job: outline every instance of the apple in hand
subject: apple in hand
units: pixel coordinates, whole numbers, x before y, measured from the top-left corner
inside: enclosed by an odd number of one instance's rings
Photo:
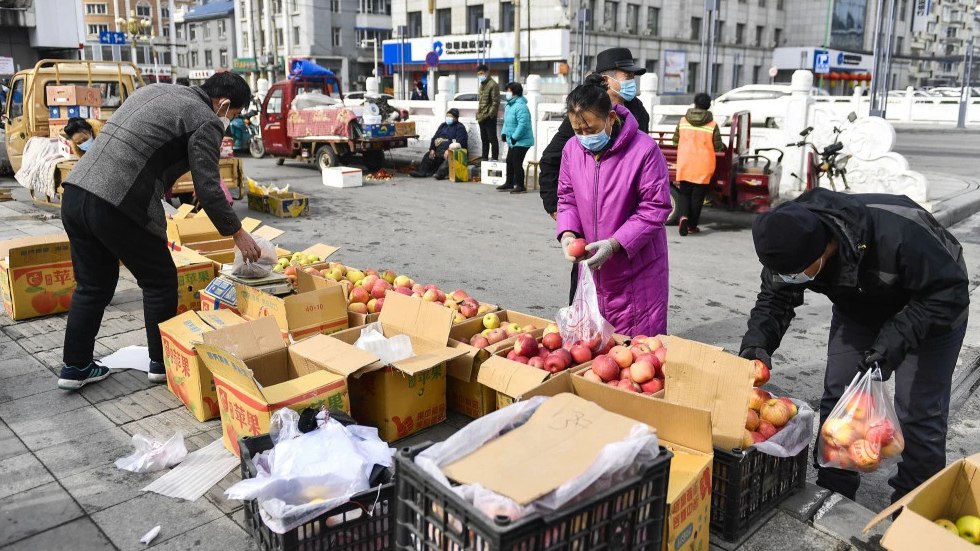
[[[586,252],[586,248],[587,243],[585,239],[581,238],[576,238],[571,241],[568,246],[567,251],[570,256],[577,258],[584,256]]]
[[[770,369],[761,361],[757,359],[753,360],[754,374],[754,387],[759,387],[767,383],[770,379]]]

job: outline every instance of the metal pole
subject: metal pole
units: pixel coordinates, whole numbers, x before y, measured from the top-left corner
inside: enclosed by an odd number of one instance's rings
[[[378,67],[378,40],[377,35],[373,40],[373,52],[374,56],[373,75],[375,79],[375,92],[380,94],[381,88],[380,77]]]
[[[519,82],[521,71],[521,46],[520,42],[521,20],[521,4],[520,0],[513,0],[514,18],[514,28],[513,33],[514,37],[513,82]]]
[[[705,88],[703,91],[707,93],[712,93],[714,76],[713,71],[714,59],[715,23],[714,23],[719,0],[706,0],[706,4],[705,8],[707,12],[708,37],[705,49],[706,53],[705,81]]]
[[[877,0],[873,48],[873,57],[874,55],[871,89],[869,94],[870,106],[869,114],[872,116],[884,116],[878,101],[878,94],[881,84],[882,75],[881,66],[882,49],[881,31],[883,15],[884,0]]]
[[[527,55],[526,62],[527,66],[526,69],[529,75],[531,71],[531,9],[530,0],[526,0],[527,22],[526,32],[527,38]]]
[[[890,0],[887,18],[887,24],[885,38],[885,47],[883,65],[883,70],[885,74],[884,87],[879,89],[882,118],[886,117],[887,105],[887,96],[890,85],[892,52],[894,40],[894,35],[897,4],[897,0]]]
[[[400,50],[400,66],[399,91],[398,98],[403,100],[406,99],[405,94],[405,74],[404,57],[405,35],[407,31],[407,26],[400,26],[401,47]]]
[[[964,53],[964,66],[959,106],[957,124],[957,128],[961,129],[965,128],[968,105],[972,94],[970,86],[973,60],[973,54],[974,40],[971,36],[967,43],[967,49]]]
[[[828,0],[828,8],[825,29],[825,37],[823,47],[829,50],[831,45],[830,42],[831,42],[833,10],[835,2],[834,0]],[[824,75],[821,73],[818,79],[818,87],[822,88]]]
[[[435,10],[435,0],[429,0],[428,4],[428,8],[430,16],[430,51],[434,51],[436,19]],[[436,90],[435,89],[435,68],[431,66],[428,70],[428,76],[426,89],[427,91],[427,95],[430,99],[434,99]]]

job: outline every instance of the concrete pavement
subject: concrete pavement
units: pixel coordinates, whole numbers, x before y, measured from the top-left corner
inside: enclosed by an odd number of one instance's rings
[[[157,524],[164,526],[156,545],[174,548],[250,548],[238,504],[224,500],[220,492],[236,478],[235,473],[193,505],[138,491],[155,475],[135,475],[115,469],[111,462],[130,453],[129,437],[136,431],[162,438],[182,429],[192,450],[221,434],[216,422],[201,424],[191,418],[163,386],[150,387],[141,375],[126,371],[72,395],[55,389],[64,319],[63,315],[17,323],[0,316],[0,499],[0,545],[15,549],[63,547],[70,542],[81,548],[137,548],[139,536]],[[287,231],[279,244],[294,249],[319,241],[342,247],[336,258],[351,265],[392,269],[449,289],[460,288],[503,306],[551,318],[567,299],[568,269],[554,240],[553,225],[533,193],[521,196],[496,193],[491,186],[399,178],[344,191],[322,187],[317,170],[291,162],[278,168],[271,159],[246,160],[246,173],[261,183],[286,184],[313,197],[309,218],[282,220],[248,211],[241,200],[235,210]],[[701,235],[684,238],[669,232],[671,282],[670,333],[736,349],[757,290],[759,269],[749,234],[751,215],[707,210]],[[820,495],[814,487],[795,504],[786,504],[759,532],[741,545],[740,549],[772,549],[781,540],[804,549],[843,549],[857,544],[850,539],[858,526],[845,526],[838,518],[861,519],[857,512],[879,510],[887,503],[887,473],[867,474],[856,504]],[[830,305],[816,294],[802,307],[775,360],[772,387],[816,406],[821,390]],[[949,461],[977,451],[980,399],[975,395],[980,347],[980,318],[974,273],[971,324],[956,375],[957,387],[949,438]],[[124,275],[100,333],[98,352],[104,354],[129,344],[144,344],[140,293],[131,277]],[[31,207],[22,188],[14,189],[19,202],[0,203],[0,239],[60,230],[56,210]],[[973,216],[952,229],[964,245],[968,265],[976,267],[980,258],[980,216]],[[436,440],[455,430],[464,420],[457,418],[418,437]],[[13,180],[0,180],[0,186],[15,187]]]

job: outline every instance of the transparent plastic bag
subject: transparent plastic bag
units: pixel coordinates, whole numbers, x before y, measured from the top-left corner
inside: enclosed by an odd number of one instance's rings
[[[141,434],[134,434],[132,439],[135,450],[133,454],[116,460],[114,465],[120,469],[138,473],[146,473],[158,471],[180,463],[187,456],[187,450],[185,446],[182,433],[177,432],[165,442],[151,439]]]
[[[374,322],[364,327],[359,337],[354,344],[356,348],[370,352],[379,358],[384,364],[389,365],[397,361],[408,358],[414,355],[410,338],[406,335],[399,335],[389,338],[385,337],[379,322]]]
[[[593,353],[601,353],[613,337],[614,329],[610,323],[603,317],[599,307],[597,291],[591,270],[584,264],[579,264],[579,276],[575,297],[570,305],[559,310],[556,318],[562,339],[569,347],[579,341],[589,346]]]
[[[794,457],[809,445],[812,440],[814,412],[805,402],[791,398],[790,400],[797,406],[797,414],[774,435],[767,440],[753,444],[751,447],[763,453],[777,457],[784,458]]]
[[[832,467],[861,472],[870,472],[897,461],[904,448],[904,438],[890,399],[881,378],[880,370],[876,367],[862,374],[858,372],[821,428],[821,432],[817,441],[819,465],[823,467]]]
[[[260,257],[255,262],[246,262],[243,257],[240,249],[236,246],[234,250],[235,255],[232,270],[233,275],[244,278],[261,278],[269,275],[278,262],[276,246],[265,238],[253,235],[252,237],[261,251]]]

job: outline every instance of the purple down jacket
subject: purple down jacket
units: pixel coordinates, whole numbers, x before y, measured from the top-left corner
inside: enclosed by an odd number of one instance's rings
[[[598,156],[582,147],[577,139],[569,140],[564,148],[558,181],[557,235],[570,231],[585,238],[589,243],[613,237],[623,248],[593,273],[597,286],[601,312],[618,333],[630,336],[665,334],[668,299],[668,262],[665,223],[671,209],[668,169],[665,159],[654,139],[638,130],[638,124],[626,108],[617,105],[615,109],[623,124],[612,145]]]

